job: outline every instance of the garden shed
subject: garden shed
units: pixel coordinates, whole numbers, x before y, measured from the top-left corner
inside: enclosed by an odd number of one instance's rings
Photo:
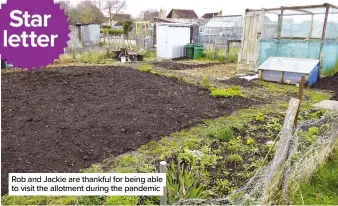
[[[81,43],[84,45],[88,46],[93,45],[98,45],[100,42],[100,25],[96,24],[77,24],[76,27],[77,32]]]
[[[156,26],[157,57],[162,58],[166,58],[170,59],[183,57],[186,56],[186,46],[189,42],[190,44],[191,28],[192,24],[170,23],[157,23]]]
[[[319,5],[313,5],[273,8],[257,10],[247,9],[245,15],[244,22],[245,20],[240,59],[239,58],[240,67],[247,69],[253,69],[257,68],[265,62],[270,57],[284,57],[321,60],[320,66],[321,72],[329,72],[338,67],[338,6],[330,4],[323,4]]]

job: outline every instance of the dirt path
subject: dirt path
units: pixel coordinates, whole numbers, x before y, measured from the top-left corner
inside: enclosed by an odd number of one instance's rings
[[[199,62],[192,64],[191,62],[190,64],[181,62],[179,61],[153,61],[152,64],[158,67],[159,67],[170,70],[186,70],[200,68],[204,68],[216,65],[221,65],[222,63],[215,62],[211,63],[212,62],[204,63],[199,63]]]
[[[2,148],[1,152],[2,166],[2,194],[7,193],[7,178],[9,172],[76,172],[106,158],[124,153],[136,149],[150,140],[157,140],[176,131],[193,126],[205,119],[210,119],[229,114],[235,110],[259,103],[243,98],[218,99],[210,97],[208,91],[202,89],[177,80],[125,68],[99,67],[73,67],[65,68],[3,74],[1,87],[2,93]]]

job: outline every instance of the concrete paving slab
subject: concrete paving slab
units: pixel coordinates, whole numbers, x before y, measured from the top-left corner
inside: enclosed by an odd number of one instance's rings
[[[324,100],[314,105],[314,107],[325,109],[338,111],[338,101],[328,100]]]

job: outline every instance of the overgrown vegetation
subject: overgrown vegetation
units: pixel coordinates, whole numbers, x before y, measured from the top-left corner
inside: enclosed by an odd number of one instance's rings
[[[100,64],[102,64],[106,63],[105,59],[113,59],[111,58],[115,57],[115,53],[111,52],[107,50],[108,51],[89,51],[78,54],[77,54],[74,52],[70,54],[64,54],[59,56],[61,57],[57,60],[55,60],[55,64],[61,64],[80,63]]]
[[[330,157],[325,164],[320,167],[315,175],[308,181],[302,183],[297,193],[292,193],[291,197],[292,204],[297,205],[336,205],[338,202],[338,147]]]
[[[305,140],[309,143],[311,144],[315,142],[316,140],[316,135],[320,134],[319,133],[319,128],[317,127],[313,127],[309,128],[309,130],[305,132],[300,132],[298,135],[304,138],[304,140]]]

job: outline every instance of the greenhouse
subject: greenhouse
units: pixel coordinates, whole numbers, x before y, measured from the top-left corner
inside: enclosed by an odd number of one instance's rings
[[[310,59],[316,59],[321,61],[321,72],[330,72],[338,67],[338,7],[331,4],[324,4],[320,5],[315,5],[291,7],[283,7],[270,9],[254,10],[247,9],[245,17],[244,35],[242,45],[242,50],[240,60],[241,65],[250,68],[256,68],[263,64],[269,57],[284,57]]]
[[[243,17],[240,15],[232,15],[228,16],[216,16],[207,21],[200,25],[200,34],[199,43],[202,44],[222,44],[226,45],[228,40],[236,40],[240,41],[242,37],[243,29]]]

